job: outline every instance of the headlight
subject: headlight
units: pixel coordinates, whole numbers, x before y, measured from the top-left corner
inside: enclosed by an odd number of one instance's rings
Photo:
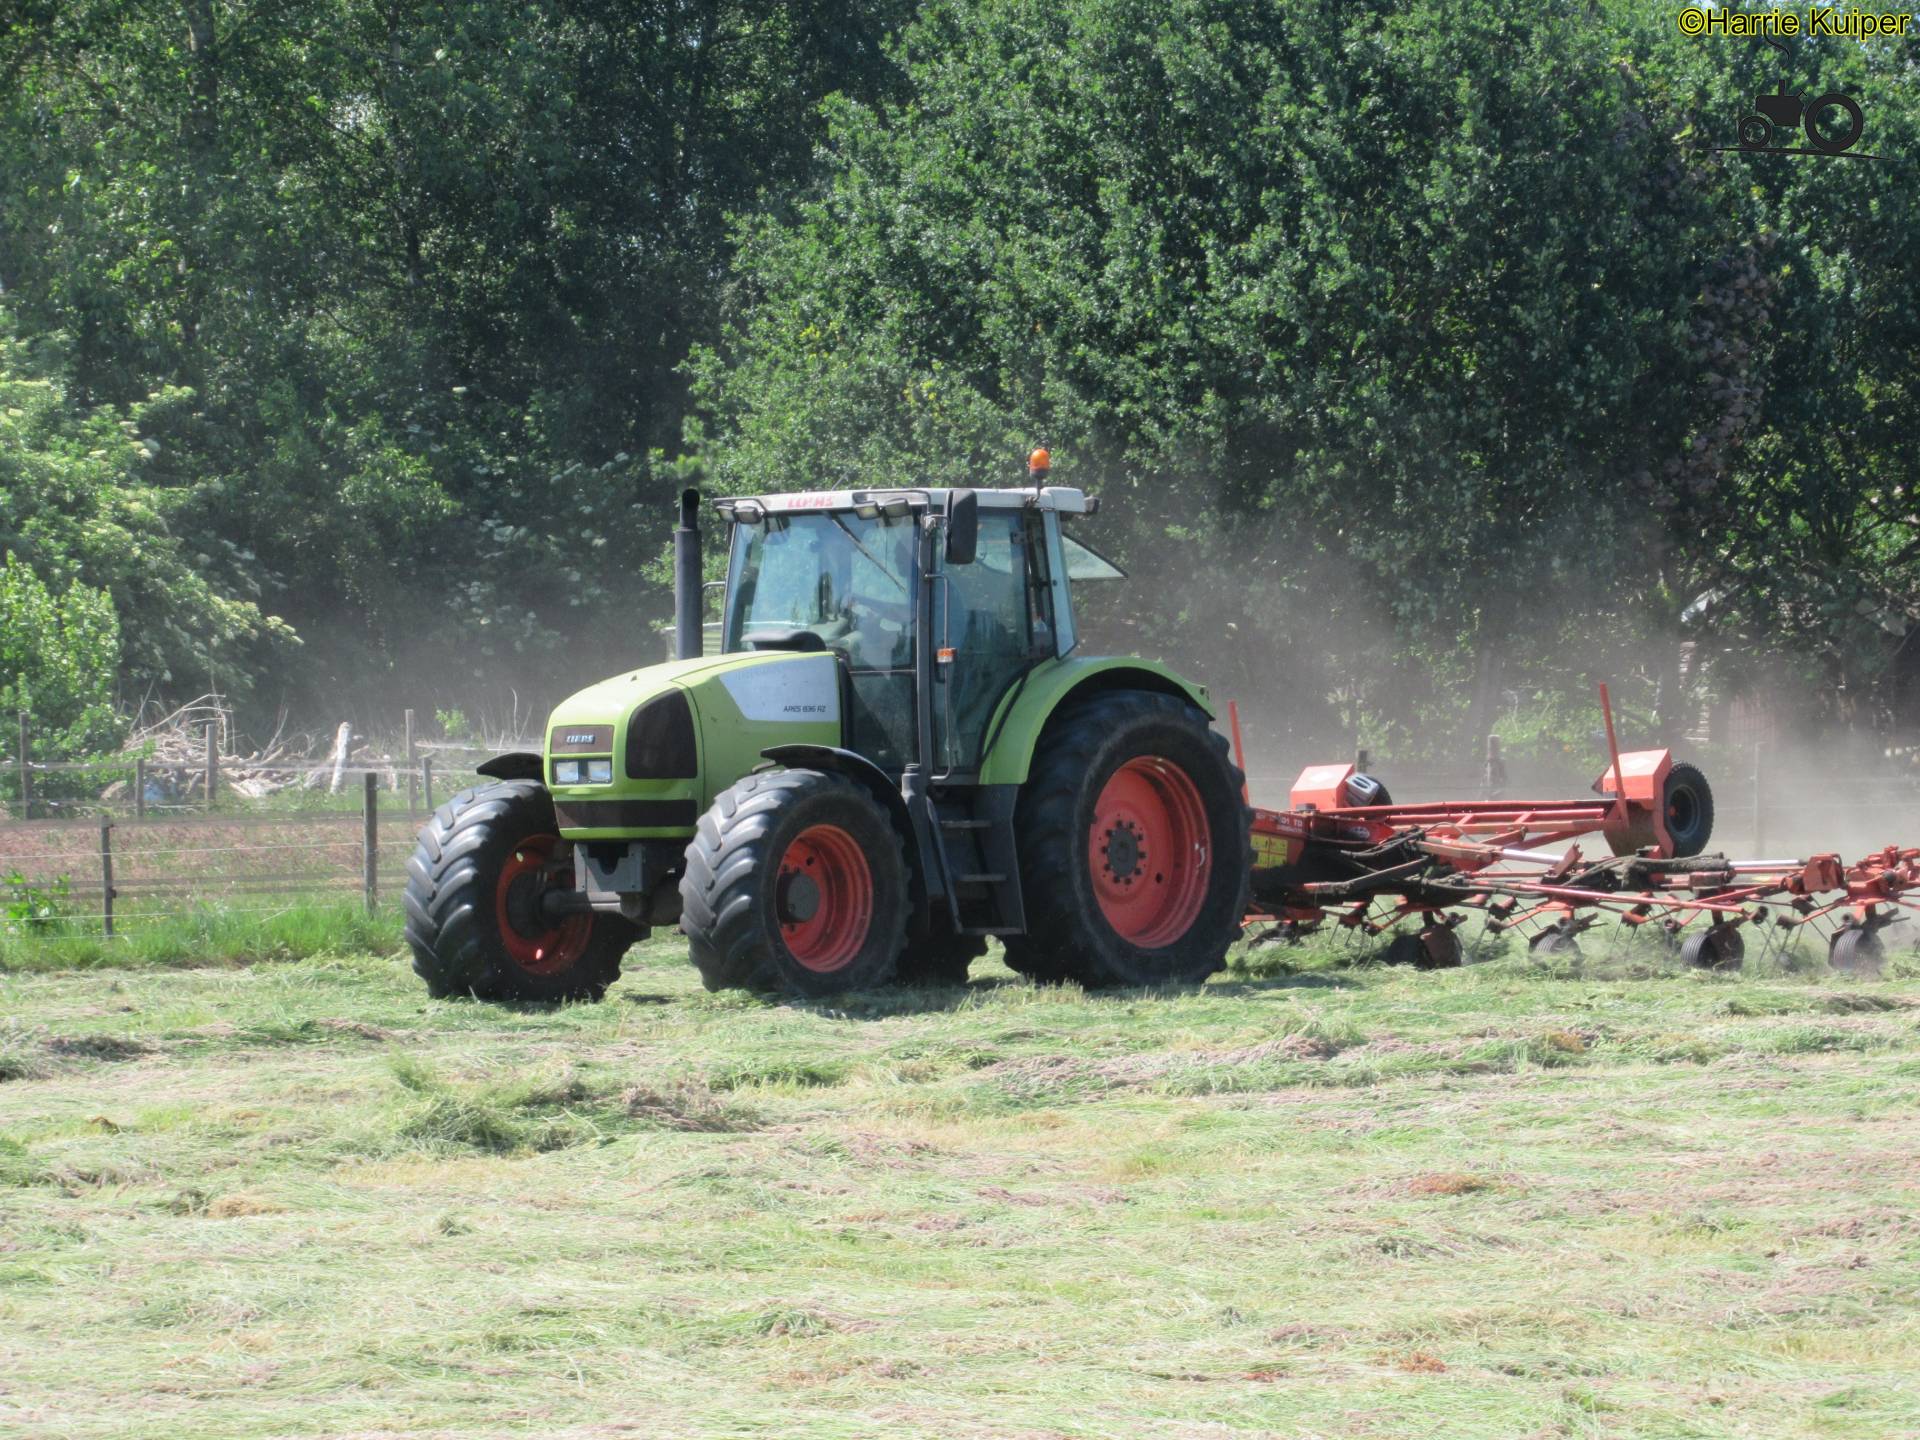
[[[587,762],[587,778],[590,783],[609,783],[612,779],[612,759],[595,759]]]
[[[582,783],[583,762],[578,760],[556,760],[553,767],[554,783],[562,785],[577,785]]]

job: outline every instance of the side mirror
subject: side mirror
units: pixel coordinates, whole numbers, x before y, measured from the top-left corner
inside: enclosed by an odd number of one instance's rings
[[[952,566],[973,564],[976,558],[978,538],[978,519],[977,496],[972,489],[955,489],[949,493],[944,555],[946,564]]]

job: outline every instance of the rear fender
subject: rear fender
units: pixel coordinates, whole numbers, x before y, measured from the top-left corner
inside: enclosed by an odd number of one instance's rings
[[[1038,741],[1050,718],[1069,700],[1116,690],[1138,690],[1172,695],[1190,702],[1212,719],[1215,712],[1205,687],[1191,684],[1165,665],[1139,658],[1074,657],[1043,662],[1028,673],[1024,684],[1009,688],[987,729],[993,741],[978,778],[982,785],[1025,783]]]

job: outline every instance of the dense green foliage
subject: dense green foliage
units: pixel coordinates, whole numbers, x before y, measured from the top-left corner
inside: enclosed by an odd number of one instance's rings
[[[113,406],[154,450],[170,528],[198,538],[197,571],[214,593],[258,601],[305,638],[303,651],[256,645],[221,667],[223,686],[249,675],[304,701],[389,694],[402,674],[420,703],[457,681],[479,694],[604,669],[609,646],[656,649],[640,621],[664,608],[639,569],[659,548],[658,504],[676,482],[653,480],[653,451],[677,447],[686,384],[676,370],[692,340],[710,332],[731,253],[726,217],[803,181],[819,129],[813,107],[830,90],[874,95],[894,77],[880,46],[894,22],[889,0],[860,5],[695,3],[377,4],[356,0],[29,0],[0,27],[0,282],[23,333],[61,336],[73,423]],[[598,644],[557,662],[551,658],[594,615]],[[128,611],[131,655],[147,622]]]
[[[109,595],[72,583],[64,593],[53,593],[32,569],[9,552],[0,571],[0,677],[0,713],[33,712],[42,730],[41,742],[54,753],[82,753],[104,749],[118,739],[122,728],[114,708],[112,688],[120,659],[120,629]]]
[[[11,498],[0,525],[36,568],[110,590],[125,622],[127,679],[198,691],[201,672],[262,697],[489,707],[512,684],[542,692],[655,653],[667,497],[689,478],[736,491],[859,479],[1013,483],[1028,444],[1051,444],[1059,478],[1107,496],[1093,536],[1135,575],[1098,637],[1174,658],[1296,728],[1406,746],[1501,725],[1524,734],[1597,673],[1619,677],[1645,724],[1672,732],[1718,697],[1791,678],[1812,713],[1880,723],[1902,705],[1920,600],[1913,402],[1920,361],[1920,55],[1911,39],[1806,41],[1792,51],[1679,34],[1670,11],[1636,4],[1515,10],[1479,0],[1303,8],[1222,0],[872,0],[856,4],[175,0],[32,0],[0,37],[0,284],[24,345],[0,349],[0,383],[46,397],[31,463],[64,485],[28,533]],[[1755,95],[1855,93],[1871,160],[1729,153]],[[137,564],[106,537],[130,507],[153,519]],[[8,493],[39,485],[0,453]]]
[[[1488,4],[1361,5],[1307,13],[1267,4],[1012,1],[928,5],[906,42],[911,104],[837,106],[829,180],[798,221],[757,225],[744,263],[757,283],[706,376],[732,430],[722,469],[729,484],[756,489],[832,455],[851,475],[1000,473],[1035,438],[1063,457],[1057,473],[1121,502],[1105,533],[1134,566],[1133,631],[1169,655],[1216,649],[1215,678],[1271,693],[1311,723],[1321,695],[1380,725],[1471,707],[1480,734],[1505,686],[1584,682],[1588,669],[1638,671],[1667,728],[1687,717],[1675,675],[1683,609],[1703,594],[1717,601],[1694,633],[1754,657],[1813,657],[1836,679],[1884,660],[1883,638],[1858,612],[1913,613],[1910,402],[1920,322],[1896,290],[1920,275],[1920,194],[1910,165],[1794,161],[1710,151],[1778,68],[1734,48],[1685,39],[1636,10],[1607,24]],[[1793,87],[1811,95],[1844,83],[1869,98],[1875,144],[1911,155],[1920,110],[1905,49],[1851,45],[1797,56]]]
[[[57,585],[98,587],[105,621],[88,618],[87,632],[105,634],[122,615],[135,623],[113,631],[111,642],[67,653],[27,654],[0,674],[32,694],[35,713],[58,728],[67,724],[68,705],[51,697],[85,692],[108,704],[118,677],[140,692],[214,688],[222,671],[244,682],[253,642],[269,636],[288,638],[284,623],[263,616],[256,602],[222,593],[209,575],[223,567],[182,538],[178,526],[197,527],[193,509],[197,485],[151,433],[167,429],[171,417],[191,404],[184,391],[162,391],[127,407],[79,408],[60,377],[65,366],[0,331],[0,530],[11,564],[21,560],[22,587],[40,575]],[[227,556],[238,587],[259,594],[245,567],[254,557],[217,532],[200,543]],[[17,643],[30,650],[42,617],[29,605]],[[56,672],[70,677],[51,686],[32,677]]]

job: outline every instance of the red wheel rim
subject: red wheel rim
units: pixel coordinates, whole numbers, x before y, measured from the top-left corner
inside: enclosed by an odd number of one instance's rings
[[[562,842],[556,835],[535,835],[525,838],[513,848],[502,867],[496,884],[496,919],[503,946],[515,965],[533,975],[551,975],[569,970],[583,955],[591,938],[593,918],[590,914],[571,914],[554,923],[545,920],[540,911],[540,895],[554,883],[547,870]]]
[[[817,823],[793,837],[780,861],[776,883],[776,912],[782,940],[795,960],[807,970],[824,973],[840,970],[853,961],[866,941],[873,913],[874,884],[867,858],[851,834],[837,826]]]
[[[1176,764],[1156,756],[1140,756],[1126,762],[1109,777],[1097,798],[1088,838],[1088,858],[1095,895],[1104,918],[1121,938],[1143,949],[1158,949],[1179,940],[1191,928],[1204,902],[1211,870],[1210,837],[1203,800],[1189,775]]]

